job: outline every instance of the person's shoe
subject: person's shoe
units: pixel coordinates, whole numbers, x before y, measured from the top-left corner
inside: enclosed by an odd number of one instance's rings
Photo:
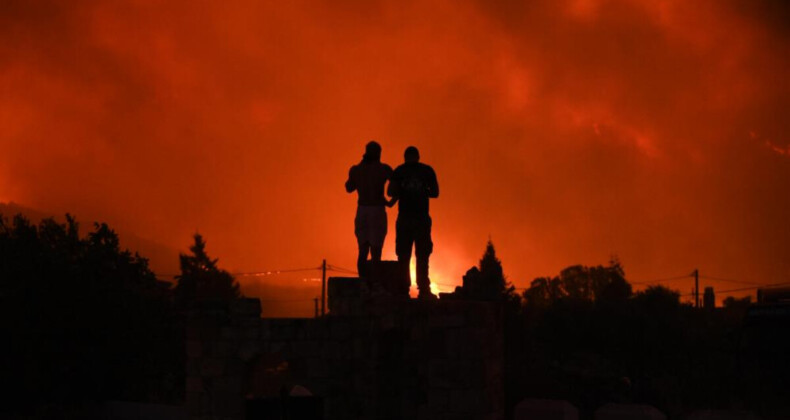
[[[418,299],[421,300],[438,300],[438,297],[429,291],[420,291],[418,295]]]

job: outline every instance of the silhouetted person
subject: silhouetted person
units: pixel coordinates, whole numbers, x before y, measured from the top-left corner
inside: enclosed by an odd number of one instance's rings
[[[371,141],[366,146],[365,153],[360,163],[351,167],[348,179],[345,184],[346,191],[350,193],[356,190],[358,194],[358,205],[355,220],[355,234],[357,238],[359,250],[357,265],[359,276],[364,277],[364,266],[369,253],[372,261],[380,261],[384,241],[387,231],[387,218],[385,205],[392,205],[384,198],[384,185],[391,178],[393,171],[390,166],[380,162],[381,147],[376,141]]]
[[[431,231],[432,221],[429,215],[429,199],[438,197],[439,189],[435,171],[429,166],[419,162],[419,152],[416,147],[410,146],[405,150],[404,157],[405,163],[395,169],[387,191],[394,201],[399,201],[399,209],[396,227],[396,252],[399,261],[405,264],[410,263],[413,245],[416,256],[416,282],[419,289],[419,297],[423,299],[437,298],[430,292],[429,265],[429,258],[433,248],[431,237]]]

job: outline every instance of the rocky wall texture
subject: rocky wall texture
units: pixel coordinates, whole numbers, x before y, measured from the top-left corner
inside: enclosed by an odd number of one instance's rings
[[[503,340],[501,308],[493,303],[458,301],[422,301],[382,297],[366,299],[353,294],[354,302],[334,302],[334,307],[353,308],[345,314],[339,313],[316,319],[260,319],[260,301],[253,299],[243,299],[226,310],[203,310],[191,315],[187,333],[187,409],[192,419],[245,419],[245,404],[250,400],[276,399],[289,393],[311,394],[322,399],[324,419],[501,419],[504,413],[503,380]]]

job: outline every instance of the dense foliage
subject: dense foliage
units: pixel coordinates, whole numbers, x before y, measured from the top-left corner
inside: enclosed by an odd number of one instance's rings
[[[510,407],[525,397],[569,400],[586,413],[608,402],[651,404],[674,418],[681,418],[696,409],[749,409],[764,413],[786,410],[790,391],[787,387],[787,377],[780,370],[756,375],[744,369],[741,346],[744,317],[749,302],[728,299],[726,307],[715,310],[703,310],[681,303],[679,293],[662,286],[652,286],[633,294],[619,262],[613,261],[610,265],[593,267],[575,266],[564,269],[557,278],[537,278],[525,292],[519,323],[506,323],[506,392]]]
[[[167,285],[157,281],[144,258],[120,249],[118,235],[105,224],[98,224],[85,236],[81,236],[77,222],[67,214],[66,224],[45,218],[36,226],[20,215],[9,221],[0,217],[0,318],[4,345],[0,347],[0,363],[7,389],[2,410],[11,411],[32,407],[58,412],[65,407],[109,399],[159,401],[177,399],[182,387],[178,383],[179,372],[183,369],[182,347]]]
[[[183,321],[196,301],[228,302],[240,296],[238,282],[207,255],[203,238],[196,234],[188,255],[180,255],[181,271],[175,287],[157,280],[145,259],[120,248],[117,234],[105,224],[95,224],[92,231],[81,237],[77,221],[67,215],[65,224],[48,218],[35,225],[19,215],[10,222],[0,217],[0,312],[4,344],[0,349],[0,368],[8,385],[0,415],[29,412],[35,406],[34,417],[49,417],[67,408],[110,399],[178,403],[183,396]],[[503,302],[505,318],[505,388],[509,408],[524,397],[567,399],[586,412],[607,402],[648,403],[675,417],[697,408],[745,408],[769,411],[790,401],[786,374],[776,375],[774,365],[760,367],[761,347],[757,346],[756,369],[744,370],[746,359],[740,360],[744,313],[750,306],[750,300],[727,298],[721,310],[702,311],[680,303],[679,293],[658,285],[633,294],[622,266],[616,259],[605,266],[571,266],[552,277],[536,278],[520,296],[508,281],[490,240],[478,265],[469,270],[455,293],[442,297]],[[768,325],[752,332],[772,343],[775,326]],[[770,360],[787,363],[783,353]]]
[[[180,254],[180,265],[181,273],[177,278],[177,284],[174,291],[176,303],[179,308],[188,309],[192,302],[210,300],[228,302],[241,296],[238,284],[231,274],[217,266],[217,259],[211,259],[207,254],[205,248],[206,244],[201,234],[194,234],[194,244],[190,247],[191,255]]]

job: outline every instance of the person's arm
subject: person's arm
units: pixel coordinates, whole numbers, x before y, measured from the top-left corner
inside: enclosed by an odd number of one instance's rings
[[[354,178],[353,174],[354,170],[355,167],[352,167],[349,171],[348,179],[345,184],[345,188],[348,193],[355,191],[357,187],[355,181],[354,183]]]
[[[399,175],[396,169],[389,180],[387,191],[387,195],[392,197],[396,202],[400,194],[399,187],[400,187],[399,182]]]
[[[438,198],[439,194],[439,188],[437,178],[434,170],[431,167],[430,169],[428,187],[428,194],[429,198]]]
[[[397,190],[393,186],[393,178],[394,172],[389,165],[385,165],[386,171],[386,176],[388,184],[387,193],[389,195],[392,197],[393,191]],[[386,201],[386,206],[391,208],[397,203],[398,199],[397,197],[394,197]]]

